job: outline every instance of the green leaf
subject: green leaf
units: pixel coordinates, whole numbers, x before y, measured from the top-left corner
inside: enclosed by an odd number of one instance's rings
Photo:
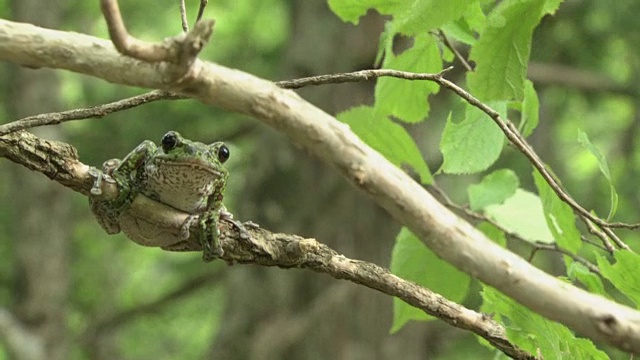
[[[380,14],[387,15],[392,14],[404,2],[400,0],[329,0],[328,5],[333,12],[345,22],[350,22],[357,26],[360,17],[366,14],[369,9],[376,9]]]
[[[471,210],[477,211],[482,209],[489,205],[502,203],[508,198],[513,196],[519,185],[519,181],[516,174],[512,170],[506,169],[500,169],[484,177],[482,181],[478,184],[469,185],[468,190],[469,202]]]
[[[420,151],[411,137],[403,127],[393,122],[386,116],[380,114],[370,107],[360,106],[351,109],[338,115],[337,118],[341,121],[349,125],[352,131],[358,135],[361,139],[384,156],[395,165],[399,167],[406,164],[410,166],[418,173],[421,183],[426,184],[430,184],[433,180],[428,167]]]
[[[553,15],[556,12],[563,0],[546,0],[544,7],[543,13],[545,14],[549,14]]]
[[[633,301],[636,305],[636,307],[640,307],[640,270],[640,255],[634,253],[626,250],[617,250],[614,255],[616,262],[612,266],[602,255],[597,255],[597,262],[603,276],[609,280],[617,289]]]
[[[503,134],[499,127],[483,112],[475,107],[467,104],[465,109],[466,113],[465,119],[458,123],[453,123],[451,113],[448,119],[441,139],[440,148],[444,159],[442,167],[442,171],[453,174],[465,174],[479,172],[485,170],[497,160],[502,150],[504,142]],[[506,103],[492,103],[494,109],[503,114],[506,110]]]
[[[524,99],[522,102],[520,130],[524,137],[528,137],[538,125],[539,119],[539,102],[537,94],[531,81],[527,79],[525,80]]]
[[[448,299],[455,302],[461,302],[466,296],[470,282],[470,277],[439,258],[434,254],[412,233],[407,228],[402,228],[396,239],[392,254],[391,271],[398,276],[416,283],[444,296]],[[417,308],[411,306],[398,298],[394,298],[394,319],[390,333],[395,333],[410,320],[426,321],[434,318]]]
[[[461,18],[461,19],[445,24],[442,28],[443,32],[447,35],[447,37],[451,38],[466,44],[472,46],[476,43],[476,39],[473,31],[468,24],[465,19]]]
[[[531,242],[536,242],[553,243],[554,239],[546,224],[541,201],[536,195],[521,189],[517,189],[514,195],[506,200],[503,204],[497,205],[490,205],[485,208],[485,213],[505,229],[518,235],[524,239]]]
[[[494,319],[505,324],[508,339],[531,354],[540,354],[543,359],[609,359],[605,353],[597,349],[591,341],[587,339],[577,338],[568,328],[561,324],[546,319],[535,313],[492,288],[484,285],[482,290],[483,304],[481,308],[482,312],[494,314]]]
[[[603,296],[608,297],[608,295],[605,290],[601,278],[597,275],[589,271],[586,266],[574,261],[568,268],[567,274],[572,280],[576,280],[583,284],[589,292],[595,293]]]
[[[429,110],[428,95],[438,92],[439,87],[436,83],[428,81],[412,81],[389,77],[385,77],[378,80],[375,91],[375,107],[377,111],[387,115],[392,115],[403,121],[413,123],[423,120],[428,114]],[[437,44],[430,36],[420,36],[415,39],[412,47],[398,56],[394,56],[391,52],[387,52],[383,67],[387,69],[401,70],[422,73],[436,73],[442,70],[442,61]]]
[[[575,253],[582,247],[582,243],[579,232],[575,224],[575,216],[570,206],[561,200],[542,177],[536,169],[533,172],[534,181],[538,190],[542,203],[545,218],[547,225],[551,232],[557,244],[570,252]]]
[[[489,222],[483,221],[477,225],[477,229],[484,233],[487,237],[503,247],[506,247],[507,240],[504,232]]]
[[[475,96],[485,101],[492,100],[522,100],[524,96],[524,84],[530,52],[532,34],[542,14],[544,0],[504,0],[488,15],[487,24],[476,45],[472,48],[470,56],[477,64],[475,72],[469,73],[468,78],[469,87]]]
[[[610,203],[611,201],[610,209],[607,220],[610,220],[615,214],[617,210],[619,198],[612,180],[607,160],[604,156],[590,141],[587,134],[579,129],[578,137],[578,141],[582,147],[586,149],[597,159],[600,170],[607,180],[609,185],[610,191]]]
[[[439,1],[435,0],[415,0],[411,2],[406,1],[411,4],[403,6],[402,10],[397,13],[392,22],[392,27],[395,33],[399,33],[409,35],[423,34],[430,30],[440,27],[444,24],[457,19],[462,16],[466,9],[478,1],[460,0]]]

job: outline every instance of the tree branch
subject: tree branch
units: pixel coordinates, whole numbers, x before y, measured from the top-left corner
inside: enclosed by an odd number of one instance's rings
[[[17,360],[36,360],[45,359],[45,346],[42,338],[27,329],[8,309],[0,308],[0,339],[4,340],[7,349]]]
[[[577,332],[596,340],[604,341],[626,351],[640,353],[640,312],[577,288],[541,271],[509,251],[495,244],[471,225],[452,213],[406,174],[360,140],[348,127],[289,91],[280,89],[272,83],[241,72],[196,59],[186,74],[174,82],[162,81],[172,78],[172,66],[161,67],[133,60],[118,54],[109,42],[84,35],[51,30],[0,20],[0,59],[31,67],[53,67],[95,76],[115,83],[166,90],[193,97],[205,103],[254,117],[282,132],[302,148],[324,160],[338,170],[358,188],[366,192],[398,221],[406,226],[440,257],[542,315],[565,324]],[[320,266],[335,277],[347,277],[360,283],[383,278],[387,281],[402,280],[371,264],[370,272],[358,273],[360,263],[326,252],[311,257],[315,262],[305,263],[307,267]],[[417,291],[413,294],[403,292],[397,296],[416,296],[424,300],[424,289],[409,285],[402,291]],[[322,249],[327,248],[313,241],[298,241],[301,246]],[[268,240],[275,245],[284,239],[276,237]],[[389,282],[375,285],[386,290]],[[256,257],[258,263],[271,257]],[[413,299],[411,304],[420,304],[421,300]],[[454,85],[442,79],[442,84]]]
[[[47,125],[54,125],[69,121],[93,118],[100,118],[115,112],[128,109],[148,103],[160,100],[169,100],[184,99],[187,97],[158,90],[156,90],[140,95],[120,100],[110,103],[91,107],[60,112],[40,114],[31,116],[8,123],[0,125],[0,136],[13,132],[30,128]]]
[[[338,279],[345,279],[402,299],[412,305],[459,328],[472,331],[486,339],[498,349],[513,357],[520,359],[529,359],[533,358],[509,342],[501,325],[483,315],[465,308],[413,283],[404,280],[373,264],[346,258],[323,244],[294,235],[273,233],[247,225],[250,239],[241,238],[231,223],[223,222],[222,227],[222,244],[225,254],[220,258],[229,263],[248,263],[286,268],[307,268],[328,274]],[[0,137],[0,155],[36,171],[41,172],[64,185],[85,195],[89,194],[94,180],[89,173],[89,166],[80,163],[74,147],[58,142],[49,142],[24,131],[20,131]],[[151,223],[178,234],[189,215],[139,195],[131,205],[132,211]],[[200,243],[193,235],[184,247],[185,251],[202,251]],[[104,182],[102,189],[104,196],[115,197],[117,193],[114,183]],[[123,315],[101,323],[95,330],[118,325],[123,319]],[[42,149],[36,161],[30,160],[37,152],[32,149]],[[148,306],[131,312],[148,312]],[[190,234],[197,234],[197,224],[194,224]],[[8,157],[8,149],[12,150]]]

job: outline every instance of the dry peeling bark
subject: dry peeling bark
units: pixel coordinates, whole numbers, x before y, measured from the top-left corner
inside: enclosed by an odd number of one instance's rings
[[[596,340],[603,341],[626,351],[640,353],[640,312],[577,288],[539,270],[523,259],[494,243],[468,223],[458,217],[437,201],[417,183],[354,135],[347,126],[302,99],[293,92],[280,89],[272,83],[242,72],[196,59],[185,73],[177,79],[175,69],[167,63],[148,63],[121,56],[109,42],[85,35],[50,30],[0,20],[0,59],[25,66],[59,68],[94,76],[119,84],[161,89],[192,97],[206,103],[254,117],[287,135],[291,141],[330,164],[360,189],[366,192],[398,221],[409,228],[436,254],[465,272],[492,286],[541,315],[564,324],[577,332]]]

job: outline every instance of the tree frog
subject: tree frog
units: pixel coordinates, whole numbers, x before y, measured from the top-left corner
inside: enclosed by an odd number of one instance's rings
[[[189,238],[189,227],[197,222],[198,234],[194,234],[202,246],[204,260],[209,261],[223,254],[219,241],[220,235],[218,224],[221,215],[230,217],[222,203],[228,172],[223,166],[230,156],[229,148],[223,142],[215,142],[209,145],[185,139],[178,132],[170,131],[163,136],[159,147],[149,140],[144,141],[122,160],[112,159],[104,163],[102,171],[118,183],[119,195],[115,200],[103,201],[93,195],[89,197],[91,209],[101,226],[111,235],[122,231],[130,238],[141,245],[158,246],[166,250],[184,251],[185,240]],[[130,205],[138,194],[142,194],[156,201],[191,215],[182,227],[179,234],[171,233],[155,226],[153,222],[145,220],[130,210]],[[98,174],[92,194],[100,194],[99,185],[103,174]]]

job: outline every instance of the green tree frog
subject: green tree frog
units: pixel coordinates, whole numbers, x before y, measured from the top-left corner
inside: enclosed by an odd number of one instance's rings
[[[159,147],[149,140],[144,141],[122,160],[112,159],[105,162],[102,171],[117,183],[120,192],[116,199],[105,201],[95,196],[89,196],[91,209],[101,226],[110,234],[115,234],[121,231],[134,241],[142,245],[151,246],[159,246],[164,249],[177,251],[184,250],[185,240],[190,237],[189,228],[197,223],[198,234],[194,234],[202,246],[204,260],[209,261],[222,255],[218,225],[221,216],[229,216],[222,202],[228,175],[228,171],[223,166],[230,156],[229,148],[223,142],[215,142],[208,145],[183,138],[178,132],[170,131],[163,136]],[[138,194],[143,194],[149,198],[190,215],[179,234],[169,232],[154,228],[153,222],[146,221],[130,210],[130,205]],[[99,173],[96,177],[96,183],[92,192],[96,195],[100,195],[99,185],[103,174]]]

